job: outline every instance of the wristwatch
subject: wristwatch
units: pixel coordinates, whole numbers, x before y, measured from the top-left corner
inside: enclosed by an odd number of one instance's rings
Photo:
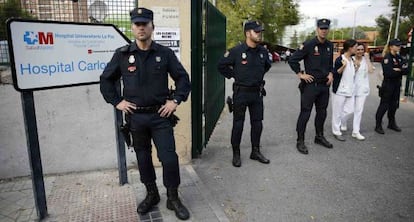
[[[178,105],[179,105],[179,103],[177,99],[173,99],[173,102]]]

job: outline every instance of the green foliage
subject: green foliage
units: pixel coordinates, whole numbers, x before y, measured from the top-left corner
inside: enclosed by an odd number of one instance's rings
[[[217,2],[217,6],[222,13],[227,17],[227,46],[232,47],[236,45],[240,42],[244,41],[244,35],[242,27],[243,21],[248,20],[257,20],[261,22],[265,29],[263,36],[265,41],[275,44],[282,38],[286,26],[298,24],[299,20],[298,4],[293,0],[221,0]]]
[[[23,10],[18,0],[6,0],[6,2],[2,3],[0,3],[0,40],[4,40],[7,39],[6,28],[6,23],[7,19],[14,17],[19,18],[28,18],[35,19],[28,12]]]
[[[386,44],[387,39],[389,34],[391,38],[394,38],[395,29],[397,13],[398,9],[399,0],[390,0],[390,4],[392,8],[393,13],[391,18],[382,15],[376,18],[376,21],[380,35],[377,42],[378,45],[382,44]],[[400,16],[400,20],[398,32],[397,36],[403,41],[407,41],[408,36],[407,34],[414,25],[414,0],[404,0],[402,2]],[[391,22],[392,21],[391,33],[389,33],[389,30]]]

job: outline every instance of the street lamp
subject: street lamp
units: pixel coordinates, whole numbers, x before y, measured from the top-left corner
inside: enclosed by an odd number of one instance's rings
[[[361,7],[366,5],[360,5],[354,8],[352,9],[354,9],[353,20],[352,38],[353,39],[355,39],[355,35],[356,23],[356,18],[357,10]],[[369,4],[365,6],[371,7],[371,4]],[[342,9],[348,8],[350,8],[345,6],[341,8],[344,8]]]

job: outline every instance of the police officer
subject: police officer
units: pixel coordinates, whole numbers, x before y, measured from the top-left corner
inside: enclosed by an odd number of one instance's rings
[[[249,108],[251,129],[251,139],[252,151],[249,159],[257,160],[262,163],[267,164],[271,162],[263,156],[260,151],[260,139],[262,131],[263,110],[264,83],[263,76],[270,69],[271,65],[268,56],[268,52],[261,44],[260,46],[263,28],[257,21],[247,21],[244,26],[244,33],[246,38],[245,42],[231,49],[219,60],[218,67],[219,72],[227,78],[234,78],[233,89],[233,126],[232,130],[231,141],[233,152],[233,158],[232,163],[234,167],[241,167],[240,150],[240,145],[244,122],[246,109]]]
[[[100,77],[100,87],[102,95],[106,101],[125,113],[132,135],[134,149],[136,153],[141,182],[145,185],[147,192],[145,199],[140,203],[137,209],[137,213],[144,214],[150,211],[152,207],[159,203],[160,198],[156,183],[156,176],[151,155],[151,138],[157,149],[158,156],[163,168],[163,182],[167,190],[167,209],[174,210],[177,217],[184,220],[189,218],[189,213],[178,197],[178,188],[180,180],[178,157],[175,150],[175,142],[172,123],[168,121],[179,104],[187,99],[191,88],[188,74],[178,60],[172,50],[156,43],[151,40],[154,28],[152,11],[145,8],[135,8],[130,13],[132,25],[132,32],[136,40],[128,45],[117,49],[112,58]],[[175,83],[176,91],[172,98],[169,94],[168,81],[168,72]],[[119,95],[115,88],[115,82],[122,77],[123,83],[123,96]]]
[[[313,105],[315,103],[316,113],[315,122],[316,134],[314,142],[328,148],[333,148],[332,144],[325,139],[324,134],[324,124],[327,114],[327,108],[329,101],[329,87],[333,80],[333,44],[328,40],[326,38],[329,32],[330,20],[326,19],[319,19],[317,22],[316,37],[303,43],[297,51],[290,57],[289,62],[290,67],[297,75],[301,81],[299,88],[301,92],[301,109],[296,128],[297,134],[297,144],[296,146],[299,152],[303,154],[308,154],[308,150],[304,142],[304,137],[307,123],[310,117]],[[300,62],[303,58],[304,62],[305,70],[301,71]]]
[[[389,42],[387,52],[384,57],[382,63],[383,74],[384,78],[382,84],[380,88],[380,94],[381,98],[379,106],[376,113],[376,124],[375,131],[380,134],[384,134],[384,131],[382,127],[382,120],[384,115],[388,110],[388,128],[401,133],[401,129],[396,123],[395,118],[395,114],[397,109],[399,105],[400,91],[402,76],[407,74],[408,70],[407,65],[403,59],[399,54],[401,47],[401,41],[398,39],[394,39]]]

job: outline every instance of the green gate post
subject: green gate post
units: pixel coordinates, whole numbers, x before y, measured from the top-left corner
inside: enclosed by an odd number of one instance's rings
[[[202,128],[203,125],[202,120],[202,89],[203,91],[202,82],[202,6],[203,0],[192,0],[191,3],[191,80],[192,84],[191,103],[192,139],[192,158],[198,157],[201,153],[203,141],[202,136],[203,129]]]

